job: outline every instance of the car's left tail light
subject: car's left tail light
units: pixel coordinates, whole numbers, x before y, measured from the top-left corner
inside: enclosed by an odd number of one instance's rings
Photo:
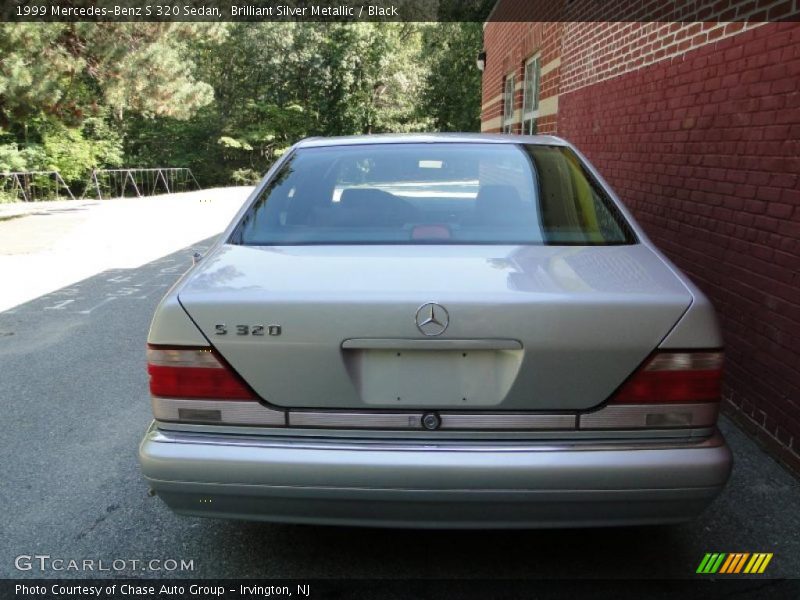
[[[148,372],[150,379],[150,390],[152,395],[161,397],[228,400],[256,400],[255,396],[245,383],[216,354],[211,348],[182,348],[149,346],[147,350]]]
[[[177,422],[252,425],[283,425],[285,421],[282,411],[271,410],[260,403],[257,396],[233,369],[211,347],[175,347],[155,345],[147,345],[147,362],[154,417],[159,420]]]

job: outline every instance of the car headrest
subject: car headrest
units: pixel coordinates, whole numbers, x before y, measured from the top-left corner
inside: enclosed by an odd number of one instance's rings
[[[523,210],[523,205],[516,187],[509,185],[486,185],[479,188],[476,200],[476,211],[481,213],[488,212],[495,213],[508,211],[509,212],[517,212]]]
[[[343,191],[340,200],[340,205],[349,209],[379,211],[387,211],[396,205],[396,198],[391,194],[382,190],[371,188],[350,188]]]
[[[414,207],[404,200],[388,192],[373,188],[351,188],[344,191],[341,196],[340,203],[342,223],[354,226],[399,226],[414,220],[415,212]]]

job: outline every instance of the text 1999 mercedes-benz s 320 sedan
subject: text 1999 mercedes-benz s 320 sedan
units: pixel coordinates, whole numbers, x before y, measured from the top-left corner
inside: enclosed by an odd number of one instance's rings
[[[731,468],[731,453],[716,428],[720,394],[721,342],[712,307],[702,293],[654,248],[601,177],[578,151],[559,138],[481,135],[414,135],[311,139],[298,143],[274,166],[209,253],[179,281],[158,306],[149,335],[148,363],[154,420],[140,447],[141,468],[150,486],[176,512],[189,515],[310,523],[424,527],[555,527],[679,522],[699,514],[723,488]]]

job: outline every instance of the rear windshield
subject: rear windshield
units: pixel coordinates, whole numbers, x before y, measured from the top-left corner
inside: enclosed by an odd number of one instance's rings
[[[229,241],[246,245],[377,244],[506,244],[605,245],[634,243],[634,236],[617,209],[573,152],[564,147],[537,145],[437,143],[429,144],[375,144],[299,149],[286,161],[245,214]]]

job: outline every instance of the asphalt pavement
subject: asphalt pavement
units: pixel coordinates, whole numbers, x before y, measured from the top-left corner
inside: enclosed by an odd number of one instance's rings
[[[252,186],[237,186],[137,198],[0,203],[0,312],[111,269],[134,269],[219,232],[222,226],[228,223],[252,190]]]
[[[733,476],[722,496],[696,521],[678,526],[528,531],[423,531],[300,526],[211,520],[175,516],[148,490],[138,471],[137,446],[150,421],[144,349],[149,322],[159,298],[190,264],[192,251],[208,246],[207,241],[135,268],[109,270],[0,313],[0,412],[2,416],[0,510],[0,577],[65,577],[130,576],[304,578],[642,578],[696,578],[695,570],[706,552],[770,552],[775,554],[764,577],[800,577],[800,483],[726,419],[720,424],[736,455]],[[29,570],[17,570],[19,555],[78,561],[159,561],[191,562],[191,569],[141,572],[141,566],[106,571],[41,569],[35,561]]]

